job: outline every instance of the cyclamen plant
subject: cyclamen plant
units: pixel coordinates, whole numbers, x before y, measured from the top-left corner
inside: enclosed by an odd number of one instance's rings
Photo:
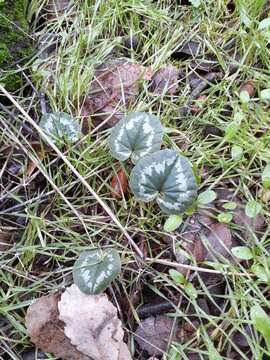
[[[139,201],[148,202],[155,200],[163,212],[170,214],[173,218],[173,224],[170,224],[171,229],[175,223],[179,224],[181,219],[174,219],[179,216],[192,205],[197,195],[197,184],[190,164],[187,158],[181,155],[175,150],[168,149],[160,150],[164,133],[164,129],[160,121],[156,116],[140,112],[136,112],[124,118],[112,129],[109,141],[109,145],[112,156],[121,161],[124,161],[130,158],[135,165],[131,172],[129,184],[132,192]],[[116,250],[108,249],[102,250],[92,249],[92,250],[82,253],[74,265],[73,276],[75,284],[86,294],[96,294],[105,290],[110,283],[114,280],[121,270],[121,265],[120,258]]]
[[[192,168],[187,158],[181,155],[175,150],[160,150],[164,133],[164,129],[159,119],[152,115],[140,112],[134,113],[123,119],[113,128],[109,140],[109,145],[112,156],[119,160],[123,161],[131,157],[132,162],[136,164],[130,175],[130,187],[136,198],[140,201],[148,202],[156,199],[156,201],[163,212],[170,214],[180,214],[190,207],[195,199],[197,194],[197,187],[195,178],[193,174]]]

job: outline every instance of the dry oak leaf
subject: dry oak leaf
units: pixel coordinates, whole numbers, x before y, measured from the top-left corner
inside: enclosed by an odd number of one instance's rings
[[[72,344],[82,353],[94,360],[132,360],[132,359],[126,344],[123,341],[124,332],[121,326],[121,322],[117,316],[117,309],[108,299],[106,294],[91,295],[87,295],[81,292],[77,286],[73,284],[61,295],[61,299],[58,304],[60,314],[58,318],[65,323],[64,332],[70,339]]]
[[[179,329],[179,326],[176,322],[174,325],[174,319],[163,315],[160,315],[156,317],[152,316],[145,319],[141,323],[138,327],[135,332],[135,339],[139,346],[141,350],[145,350],[150,355],[158,356],[163,354],[166,350],[170,336],[172,331],[174,331],[174,335],[172,338],[173,342],[177,339],[176,335]]]
[[[86,110],[82,111],[96,116],[96,118],[93,125],[98,126],[104,119],[107,127],[112,127],[122,118],[129,105],[134,103],[139,93],[139,84],[140,80],[151,80],[152,76],[152,71],[150,67],[144,67],[143,65],[133,63],[129,60],[123,59],[116,59],[110,63],[102,65],[96,70],[93,81],[90,88],[88,96],[83,105]]]
[[[64,360],[93,360],[81,353],[71,344],[69,339],[66,336],[64,332],[64,326],[63,322],[59,320],[58,302],[60,298],[60,294],[50,294],[50,295],[41,297],[28,308],[26,316],[26,327],[33,343],[43,351],[46,352],[52,353],[56,356]]]

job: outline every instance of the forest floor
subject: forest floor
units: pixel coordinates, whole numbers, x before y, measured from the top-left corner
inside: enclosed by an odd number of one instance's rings
[[[36,52],[24,65],[17,64],[16,72],[23,76],[23,86],[14,92],[6,91],[4,82],[0,85],[0,358],[17,360],[54,359],[53,355],[36,349],[27,332],[25,318],[27,310],[34,300],[46,295],[62,291],[72,284],[72,268],[79,255],[92,247],[113,247],[121,255],[122,271],[105,292],[116,307],[125,332],[124,341],[128,346],[133,359],[194,360],[270,359],[270,292],[269,228],[270,210],[270,139],[269,122],[270,100],[270,6],[267,0],[194,0],[190,1],[90,0],[49,2],[46,7],[43,0],[31,0],[28,9],[27,17]],[[131,164],[115,160],[110,153],[108,142],[111,127],[123,116],[136,111],[150,113],[158,117],[166,130],[162,147],[176,149],[191,162],[198,185],[198,198],[183,216],[183,221],[176,230],[170,232],[164,225],[168,218],[154,202],[138,202],[125,182],[131,170]],[[50,146],[39,124],[42,116],[55,111],[65,112],[77,120],[82,130],[79,140]],[[120,192],[116,176],[120,174],[123,188]]]

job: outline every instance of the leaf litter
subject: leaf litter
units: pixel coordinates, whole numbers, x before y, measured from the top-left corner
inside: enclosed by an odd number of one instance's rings
[[[115,125],[123,116],[127,110],[135,101],[139,93],[139,86],[141,81],[150,81],[152,78],[152,71],[150,67],[145,67],[141,64],[133,63],[127,59],[115,59],[105,64],[101,65],[96,71],[87,96],[83,104],[83,113],[87,113],[94,117],[94,126],[111,127]]]
[[[77,286],[73,284],[62,293],[52,294],[39,298],[36,302],[29,307],[26,316],[26,327],[32,341],[43,351],[53,353],[56,357],[60,357],[64,360],[131,360],[131,356],[127,347],[123,340],[124,333],[122,329],[121,323],[117,316],[117,309],[109,300],[106,294],[92,295],[87,295],[81,292]]]

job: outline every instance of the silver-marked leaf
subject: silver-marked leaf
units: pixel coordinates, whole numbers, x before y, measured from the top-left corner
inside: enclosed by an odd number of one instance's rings
[[[60,141],[67,140],[71,142],[76,142],[79,138],[81,133],[80,126],[79,122],[68,114],[61,112],[57,112],[53,113],[48,113],[42,116],[39,124],[41,128],[45,130],[52,142],[56,143]]]
[[[124,118],[120,121],[112,128],[109,140],[109,145],[112,156],[121,161],[123,161],[131,157],[132,162],[135,163],[141,158],[160,149],[164,132],[164,129],[159,119],[153,115],[141,112],[136,112]]]
[[[117,276],[121,270],[121,261],[119,255],[117,251],[113,249],[94,249],[87,251],[83,252],[75,263],[73,270],[73,275],[74,283],[78,286],[80,290],[86,294],[98,294],[104,291],[108,286]]]
[[[145,157],[139,161],[133,169],[130,176],[130,188],[138,200],[148,202],[155,199],[160,207],[165,213],[174,214],[182,213],[191,206],[197,194],[197,187],[195,178],[189,161],[183,156],[176,151],[172,150],[160,150],[160,151]]]

